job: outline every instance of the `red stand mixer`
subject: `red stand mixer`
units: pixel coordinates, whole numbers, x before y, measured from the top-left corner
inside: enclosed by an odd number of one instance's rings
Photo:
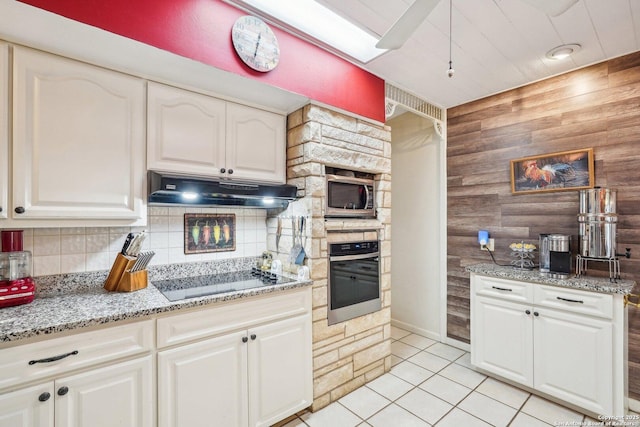
[[[24,304],[32,302],[35,296],[35,283],[31,277],[32,261],[31,253],[28,251],[23,251],[23,230],[2,230],[0,233],[2,245],[2,252],[0,252],[0,308]]]

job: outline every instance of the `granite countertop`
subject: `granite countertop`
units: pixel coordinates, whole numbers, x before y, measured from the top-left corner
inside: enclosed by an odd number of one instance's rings
[[[17,306],[0,309],[0,342],[10,342],[38,336],[129,319],[141,318],[150,315],[193,307],[211,305],[216,303],[308,286],[313,282],[309,280],[301,280],[289,275],[294,281],[287,283],[193,298],[171,302],[153,285],[153,281],[168,278],[176,278],[202,275],[247,270],[256,263],[253,258],[213,263],[190,263],[153,267],[149,267],[149,284],[146,288],[132,292],[108,292],[102,287],[108,272],[98,272],[35,277],[37,292],[33,302]]]
[[[625,295],[630,294],[636,283],[635,281],[618,279],[615,283],[611,281],[605,277],[581,276],[577,277],[573,275],[566,279],[560,279],[541,276],[537,269],[533,270],[521,269],[511,266],[501,266],[493,264],[478,264],[465,267],[466,271],[486,276],[505,279],[517,280],[548,285],[579,289],[604,293],[613,293]]]

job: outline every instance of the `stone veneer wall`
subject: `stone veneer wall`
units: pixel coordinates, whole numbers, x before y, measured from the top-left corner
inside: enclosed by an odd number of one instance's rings
[[[303,215],[307,217],[306,233],[309,237],[305,246],[307,257],[305,264],[310,268],[310,276],[313,281],[313,326],[314,412],[388,371],[391,367],[390,342],[391,200],[391,131],[387,126],[381,126],[311,104],[290,114],[288,118],[287,152],[288,182],[298,187],[300,199],[290,205],[286,211],[279,213],[282,223],[283,235],[276,249],[275,236],[278,219],[274,215],[267,220],[268,235],[267,246],[283,263],[285,270],[295,271],[297,266],[289,264],[288,257],[292,244],[290,216]],[[329,326],[327,319],[328,244],[336,242],[380,239],[381,266],[382,309],[374,313]],[[372,173],[376,175],[378,211],[376,220],[348,220],[325,219],[325,166],[329,166]]]

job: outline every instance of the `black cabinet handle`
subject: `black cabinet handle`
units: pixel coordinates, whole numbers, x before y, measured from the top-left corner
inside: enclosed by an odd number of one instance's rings
[[[528,316],[529,314],[530,316],[531,312],[530,310],[526,310],[525,312]]]
[[[537,316],[535,317],[539,316],[539,313],[538,312],[534,312],[534,316]]]
[[[581,300],[574,300],[561,297],[558,296],[557,299],[563,301],[567,302],[578,303],[583,304],[585,302]]]
[[[243,343],[247,343],[248,341],[248,337],[244,336],[243,338],[242,336],[242,341]]]
[[[251,340],[255,340],[257,338],[256,334],[251,334],[251,337],[250,335]]]
[[[63,359],[72,355],[77,355],[79,352],[77,350],[64,354],[47,358],[35,360],[32,360],[28,362],[29,365],[33,365],[39,363],[48,363]]]
[[[25,212],[25,208],[21,206],[19,206],[14,209],[15,213],[20,214],[21,214]]]
[[[44,392],[39,395],[38,399],[40,402],[44,402],[48,400],[50,397],[51,396],[49,392]]]
[[[233,169],[229,169],[228,172],[228,174],[233,174],[234,170],[233,172]]]
[[[225,168],[221,168],[220,171],[220,173],[225,173],[226,171],[226,169]]]
[[[0,212],[4,211],[3,210],[3,209],[0,205]]]
[[[58,389],[57,393],[59,396],[63,396],[67,394],[69,390],[68,387],[64,386]]]
[[[512,292],[513,290],[508,288],[504,288],[500,287],[492,286],[492,288],[500,291],[507,291]]]

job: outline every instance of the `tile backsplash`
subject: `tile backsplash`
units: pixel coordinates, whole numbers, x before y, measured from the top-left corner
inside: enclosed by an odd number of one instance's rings
[[[148,222],[146,227],[83,227],[61,228],[36,228],[24,230],[24,249],[33,252],[33,276],[106,270],[110,269],[116,255],[120,250],[128,233],[146,230],[148,234],[143,246],[143,250],[152,250],[157,253],[150,264],[159,265],[258,256],[267,248],[266,210],[262,209],[191,207],[148,207]],[[236,251],[184,255],[184,213],[234,213],[236,217]]]

